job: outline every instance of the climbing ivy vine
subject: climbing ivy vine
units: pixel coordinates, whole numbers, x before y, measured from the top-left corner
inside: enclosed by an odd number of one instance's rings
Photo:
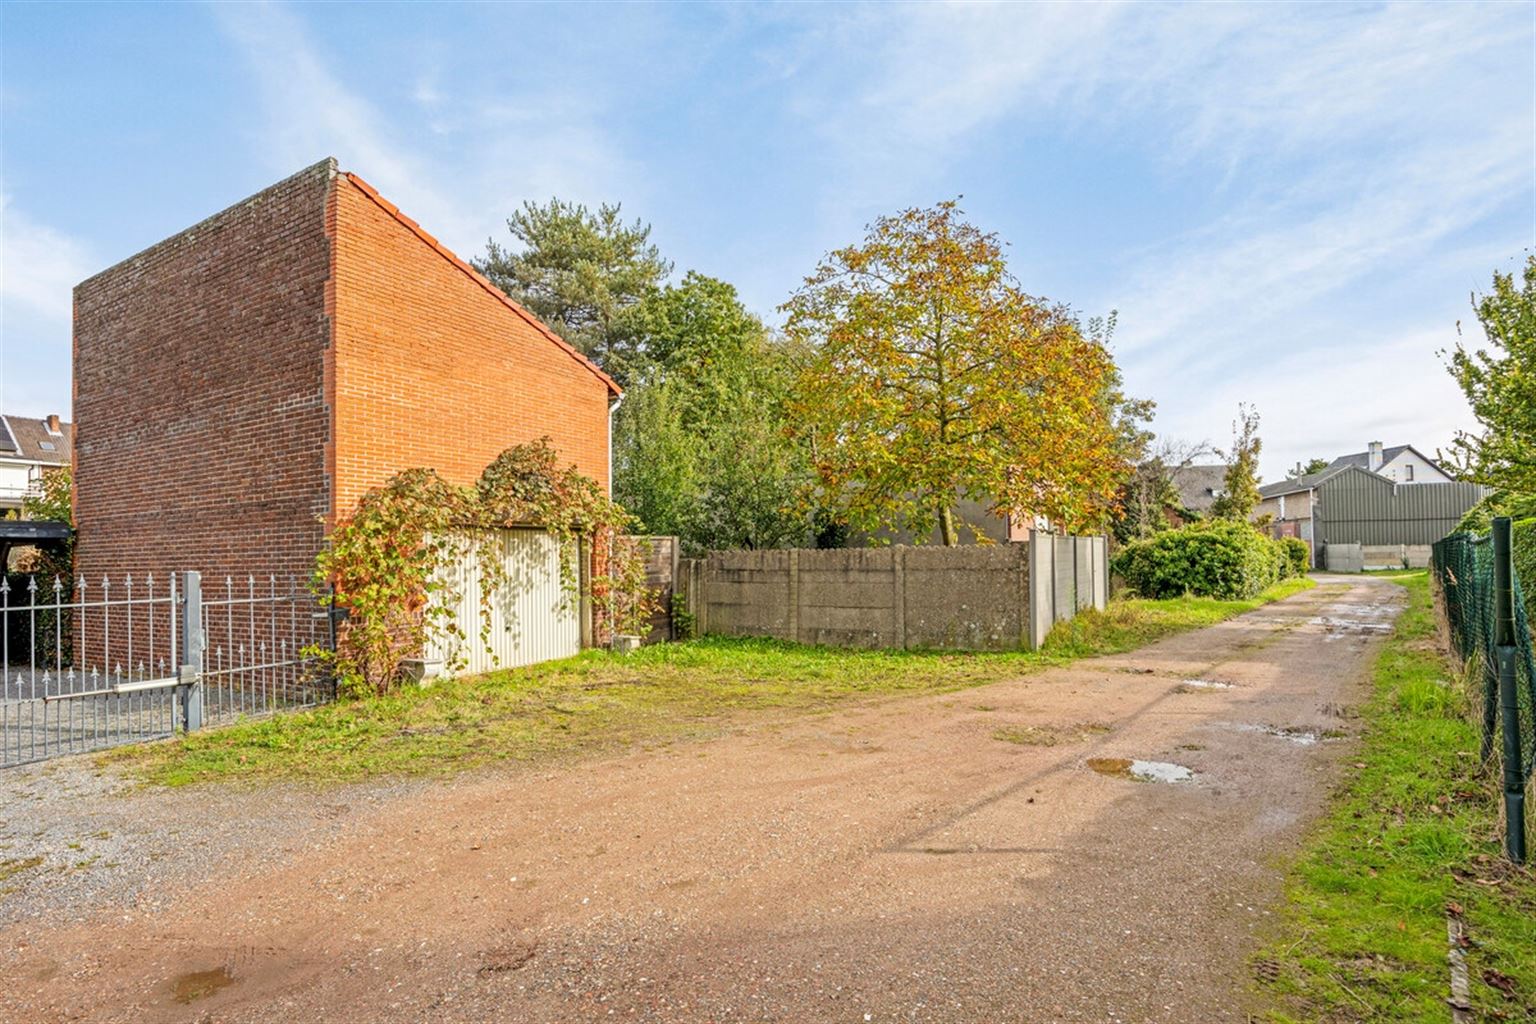
[[[499,589],[512,584],[487,531],[513,527],[535,527],[549,532],[560,546],[561,583],[567,601],[580,600],[583,584],[579,551],[589,551],[591,572],[586,582],[597,636],[639,632],[654,609],[645,586],[644,547],[624,537],[635,526],[631,516],[572,466],[563,467],[548,438],[504,450],[470,487],[450,483],[429,468],[408,469],[366,493],[352,513],[338,522],[316,564],[311,584],[323,605],[346,611],[339,621],[334,649],[312,652],[331,670],[343,692],[383,694],[398,685],[402,661],[420,654],[433,640],[460,635],[451,609],[472,596],[481,606],[479,641],[489,649],[490,607]],[[479,594],[455,594],[452,567],[468,557],[478,560]]]

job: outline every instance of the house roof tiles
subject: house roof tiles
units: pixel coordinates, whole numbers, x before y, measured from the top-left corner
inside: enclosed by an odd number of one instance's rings
[[[20,459],[47,465],[66,465],[70,463],[72,452],[72,423],[61,422],[58,434],[50,431],[47,420],[0,414],[0,423],[4,428],[0,433],[0,458]]]

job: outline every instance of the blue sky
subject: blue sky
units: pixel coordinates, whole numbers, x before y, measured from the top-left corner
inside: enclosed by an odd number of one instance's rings
[[[0,403],[13,413],[67,412],[72,284],[326,155],[335,155],[464,256],[476,255],[522,199],[616,200],[654,226],[654,238],[677,265],[729,279],[767,320],[825,250],[857,240],[874,215],[960,195],[971,219],[1009,241],[1012,267],[1027,289],[1092,315],[1119,310],[1116,351],[1132,391],[1159,402],[1158,430],[1179,439],[1226,442],[1239,400],[1262,412],[1267,476],[1308,457],[1360,450],[1371,439],[1435,449],[1470,418],[1436,354],[1470,325],[1469,294],[1521,261],[1536,237],[1536,4],[867,6],[35,5],[0,5],[0,190],[4,196]]]

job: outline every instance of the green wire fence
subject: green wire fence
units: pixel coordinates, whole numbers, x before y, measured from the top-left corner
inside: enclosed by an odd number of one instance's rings
[[[1510,519],[1499,517],[1488,535],[1454,534],[1433,545],[1432,565],[1444,602],[1453,648],[1475,671],[1481,700],[1482,756],[1486,760],[1493,756],[1497,736],[1504,791],[1507,853],[1516,864],[1525,861],[1525,795],[1536,766],[1536,662],[1523,591],[1514,566]]]

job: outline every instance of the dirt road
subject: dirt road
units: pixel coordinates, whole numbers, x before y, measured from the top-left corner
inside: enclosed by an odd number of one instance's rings
[[[748,730],[723,739],[536,774],[483,776],[422,786],[346,811],[340,827],[289,833],[273,819],[269,844],[233,856],[218,875],[75,925],[25,919],[0,932],[0,1020],[254,1021],[1242,1021],[1253,997],[1246,961],[1278,900],[1282,863],[1335,781],[1372,653],[1400,605],[1400,590],[1386,581],[1331,581],[1275,606],[1129,654],[937,698],[895,700]],[[1146,760],[1190,768],[1187,781],[1140,782],[1125,763]],[[183,795],[180,814],[207,813]]]

